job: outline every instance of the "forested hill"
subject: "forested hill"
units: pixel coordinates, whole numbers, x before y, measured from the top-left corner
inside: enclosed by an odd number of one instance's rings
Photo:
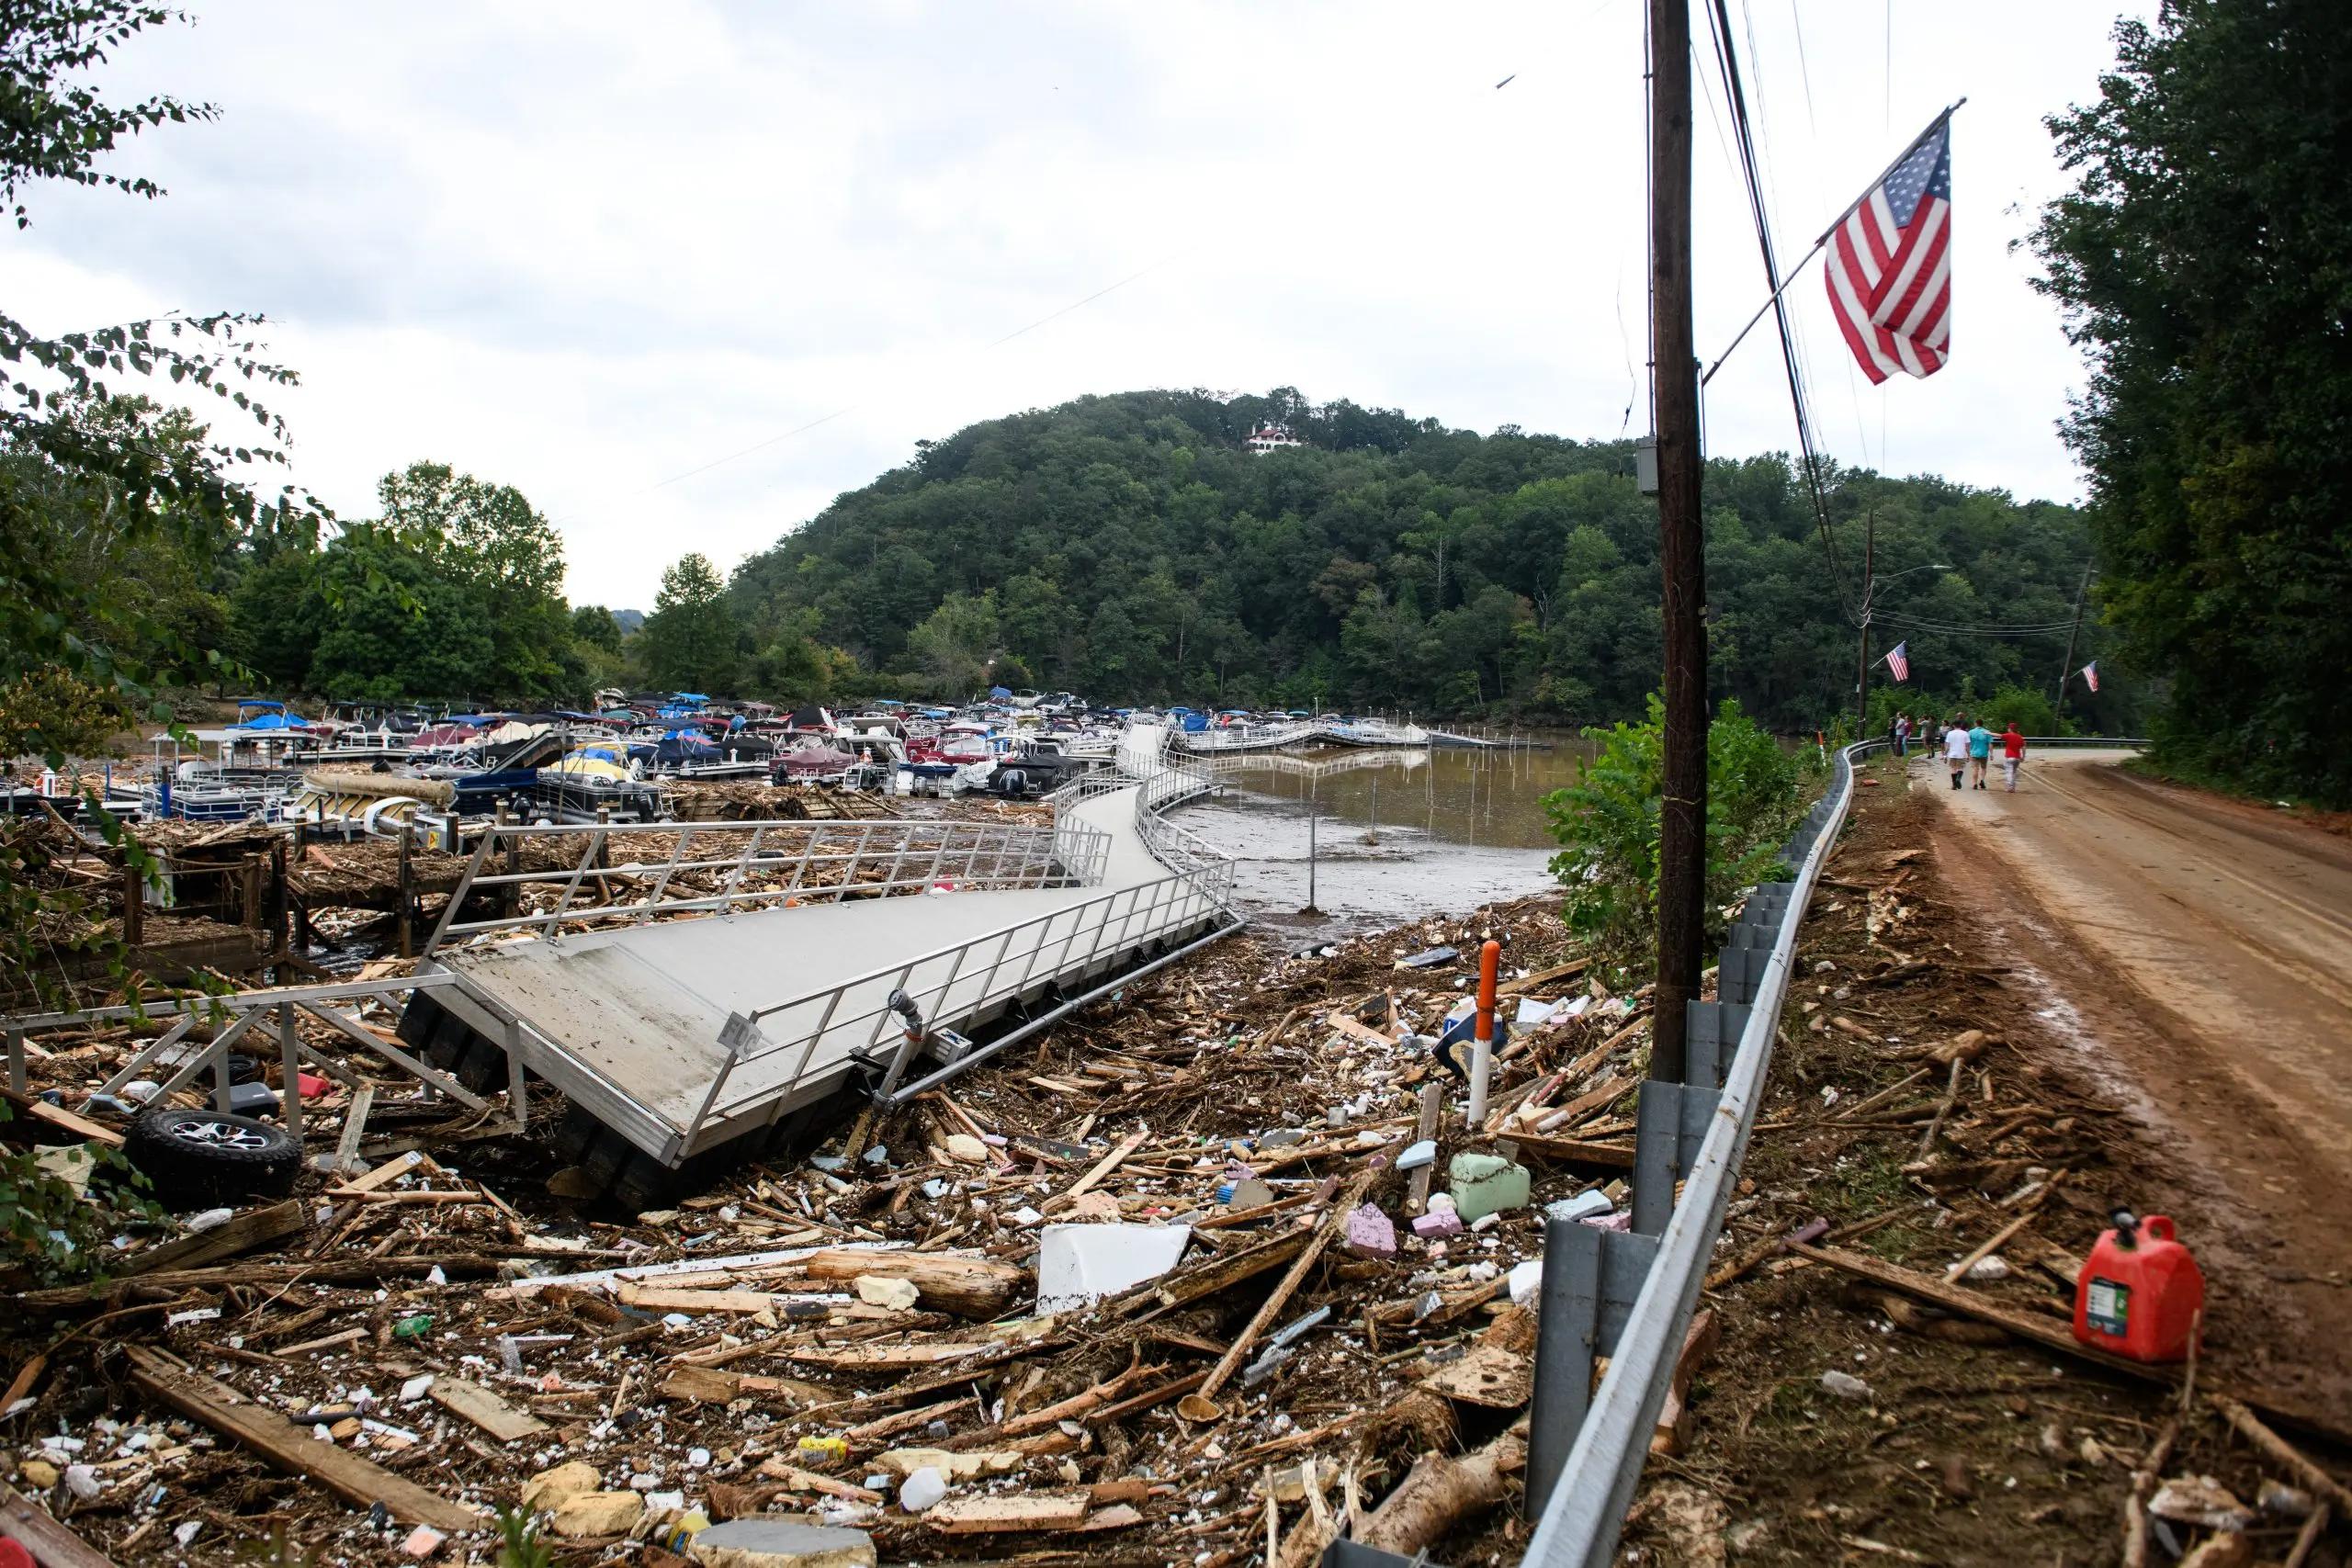
[[[749,656],[739,683],[748,690],[840,681],[840,649],[865,669],[948,695],[997,682],[1078,690],[1103,701],[1341,705],[1601,721],[1638,713],[1659,671],[1655,505],[1635,489],[1631,445],[1498,431],[1488,436],[1342,401],[1315,408],[1283,389],[1265,398],[1160,390],[1097,397],[969,426],[832,505],[736,570],[729,597]],[[1950,625],[2064,623],[2072,614],[2089,544],[2074,509],[1947,483],[1843,470],[1832,475],[1830,505],[1849,591],[1858,594],[1863,514],[1875,511],[1883,646],[1906,637],[1915,680],[1939,700],[1987,696],[2007,684],[2050,693],[2064,651],[2064,631],[2017,640],[1956,636],[1891,624],[1897,617]],[[1805,498],[1784,459],[1716,460],[1706,479],[1713,686],[1773,726],[1804,729],[1851,708],[1857,646]],[[1286,423],[1306,445],[1259,455],[1242,444],[1263,420]],[[2097,628],[2086,626],[2078,662],[2097,655]]]

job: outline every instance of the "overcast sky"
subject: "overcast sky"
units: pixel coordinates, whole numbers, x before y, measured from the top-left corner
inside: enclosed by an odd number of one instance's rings
[[[171,309],[259,310],[304,386],[285,398],[298,477],[345,516],[370,515],[377,476],[425,457],[520,487],[564,532],[573,600],[648,607],[662,565],[693,548],[728,568],[910,454],[916,439],[1086,393],[1181,385],[1257,392],[1281,384],[1476,427],[1617,436],[1644,357],[1642,0],[1456,6],[992,3],[327,5],[310,0],[189,0],[199,20],[135,42],[101,80],[117,96],[162,89],[221,106],[220,121],[149,133],[107,166],[154,176],[171,194],[153,205],[105,192],[36,191],[33,227],[0,243],[8,309],[39,329],[85,326]],[[1733,0],[1785,265],[1953,98],[1956,285],[1952,361],[1937,378],[1873,389],[1854,371],[1826,311],[1816,261],[1792,288],[1823,443],[1840,460],[2072,500],[2079,480],[2053,429],[2082,374],[2015,243],[2062,181],[2041,117],[2094,94],[2118,0]],[[1765,294],[1719,95],[1709,83],[1697,110],[1699,344],[1711,361]],[[1719,455],[1787,448],[1793,437],[1777,353],[1759,332],[1709,388],[1708,444]]]

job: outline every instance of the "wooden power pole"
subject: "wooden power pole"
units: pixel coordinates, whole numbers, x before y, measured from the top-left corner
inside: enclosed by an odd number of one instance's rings
[[[1651,269],[1664,648],[1663,794],[1658,868],[1657,955],[1650,1075],[1679,1083],[1685,1075],[1686,1008],[1696,996],[1702,964],[1707,790],[1706,634],[1698,385],[1692,316],[1692,132],[1689,0],[1651,0],[1652,119]]]
[[[2071,677],[2084,605],[2094,568],[2087,563],[2078,593],[2065,653],[2062,664],[2053,707],[2053,716],[2062,717],[2066,688]]]

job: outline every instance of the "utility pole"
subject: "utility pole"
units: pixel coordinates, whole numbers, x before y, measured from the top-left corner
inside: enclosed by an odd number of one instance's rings
[[[2063,705],[2067,684],[2072,671],[2084,604],[2093,570],[2092,565],[2087,564],[2080,585],[2069,637],[2059,677],[2056,696],[2053,705],[2053,716],[2063,717]]]
[[[1858,675],[1857,739],[1864,739],[1869,729],[1868,688],[1871,666],[1871,638],[1872,612],[1875,506],[1867,513],[1864,565],[1863,569]]]
[[[1691,191],[1692,164],[1690,0],[1651,0],[1652,136],[1651,268],[1664,653],[1663,792],[1658,872],[1657,953],[1650,1077],[1678,1083],[1684,1078],[1687,1006],[1698,994],[1703,939],[1707,752],[1705,603],[1698,387],[1693,339]]]

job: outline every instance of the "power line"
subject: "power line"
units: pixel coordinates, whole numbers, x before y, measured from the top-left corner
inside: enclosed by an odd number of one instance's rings
[[[1806,397],[1773,244],[1751,123],[1733,42],[1727,0],[1715,0],[1707,9],[1710,30],[1728,95],[1750,209],[1770,288],[1773,290],[1772,305],[1798,435],[1805,484],[1841,608],[1849,619],[1860,621],[1852,596],[1849,590],[1826,509]]]

